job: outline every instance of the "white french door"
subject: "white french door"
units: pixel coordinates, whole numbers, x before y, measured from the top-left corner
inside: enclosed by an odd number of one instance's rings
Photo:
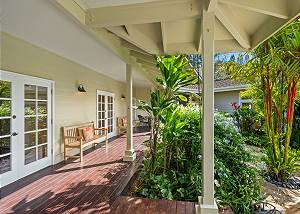
[[[112,137],[116,135],[115,130],[115,109],[114,111],[115,105],[115,97],[113,93],[106,92],[97,90],[97,126],[98,128],[102,128],[104,127],[108,128],[108,138]],[[100,131],[100,135],[104,133]]]
[[[52,82],[47,80],[26,76],[4,71],[0,71],[0,165],[1,187],[13,182],[32,173],[52,164],[51,150],[52,146],[52,126],[51,122],[52,116],[52,99],[51,92]]]

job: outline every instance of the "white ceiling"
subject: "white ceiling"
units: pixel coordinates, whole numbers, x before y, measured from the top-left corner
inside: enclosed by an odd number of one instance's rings
[[[295,17],[300,14],[300,0],[55,0],[66,12],[70,14],[85,27],[92,31],[101,31],[103,35],[98,39],[104,42],[103,36],[107,32],[111,33],[111,37],[119,40],[124,48],[130,53],[129,57],[134,57],[142,67],[143,71],[148,71],[154,75],[158,72],[153,62],[152,54],[201,53],[202,33],[201,20],[203,8],[207,8],[207,10],[215,13],[215,52],[221,52],[244,51],[255,47],[265,40]],[[208,2],[207,6],[202,2]]]
[[[71,18],[67,16],[48,0],[28,0],[24,1],[14,0],[8,0],[6,1],[1,1],[2,5],[1,20],[1,30],[50,51],[103,74],[119,81],[125,82],[125,63],[116,55],[87,32],[78,26]],[[140,86],[148,86],[148,82],[139,72],[135,72],[134,77],[134,84]]]

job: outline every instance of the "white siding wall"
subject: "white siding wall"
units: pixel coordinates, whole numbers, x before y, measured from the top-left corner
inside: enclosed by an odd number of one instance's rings
[[[58,162],[62,160],[63,147],[60,137],[60,128],[63,126],[96,120],[96,89],[115,93],[116,103],[115,109],[116,111],[116,117],[126,115],[126,105],[125,101],[121,100],[121,95],[126,89],[125,83],[119,82],[76,63],[52,53],[44,49],[40,48],[6,33],[1,33],[1,49],[2,53],[1,64],[1,69],[14,72],[47,79],[55,81],[55,110],[54,114],[55,124],[55,137],[54,141],[56,158],[54,162]],[[77,88],[78,83],[83,83],[87,90],[87,95],[78,95]]]
[[[239,95],[240,91],[229,91],[227,92],[215,92],[215,96],[214,105],[216,110],[223,112],[232,112],[233,110],[231,106],[231,103],[237,102],[235,103],[239,104]]]

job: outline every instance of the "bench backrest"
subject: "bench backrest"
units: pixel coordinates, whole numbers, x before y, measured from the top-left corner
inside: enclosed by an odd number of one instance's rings
[[[87,122],[89,123],[84,123],[76,125],[62,127],[62,131],[64,143],[69,144],[67,143],[71,143],[75,141],[75,139],[67,138],[65,138],[65,136],[72,137],[83,136],[83,133],[80,133],[80,129],[86,127],[92,127],[94,130],[94,122]]]

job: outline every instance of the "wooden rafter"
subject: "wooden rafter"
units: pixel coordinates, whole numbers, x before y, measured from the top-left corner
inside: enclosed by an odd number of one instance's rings
[[[214,11],[216,16],[219,20],[227,29],[237,41],[240,45],[246,49],[249,49],[251,46],[250,41],[250,37],[235,19],[230,12],[228,6],[219,4],[215,9]]]
[[[162,41],[163,52],[166,53],[167,51],[167,37],[166,32],[166,28],[165,24],[166,25],[164,21],[161,21],[160,24],[161,29]]]
[[[158,54],[162,52],[162,50],[160,49],[158,44],[149,37],[138,30],[132,25],[126,25],[126,32],[121,26],[111,27],[107,27],[107,31],[108,30],[113,33],[125,40],[133,44],[146,52],[150,53],[154,53]]]
[[[131,24],[138,24],[151,23],[163,21],[167,21],[183,19],[198,17],[201,15],[201,10],[200,6],[201,1],[195,0],[191,0],[187,1],[174,1],[154,2],[141,4],[121,6],[111,7],[96,8],[92,8],[87,10],[87,15],[86,24],[95,27],[100,27],[117,26]]]
[[[276,17],[278,18],[287,19],[289,14],[288,7],[288,1],[284,0],[233,0],[219,0],[219,2],[238,7],[242,8],[259,13],[260,13]]]

